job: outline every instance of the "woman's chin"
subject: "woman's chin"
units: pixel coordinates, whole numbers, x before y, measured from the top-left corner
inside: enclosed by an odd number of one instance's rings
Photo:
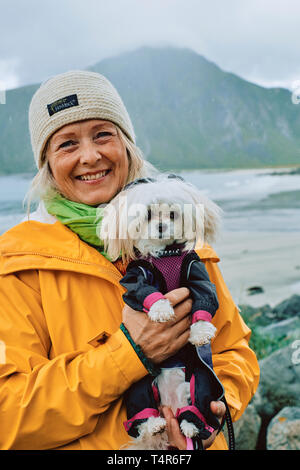
[[[99,205],[108,203],[114,196],[114,192],[112,190],[108,191],[104,191],[104,188],[100,190],[92,189],[92,188],[88,191],[77,191],[72,194],[73,195],[68,196],[66,195],[68,198],[76,202],[92,206],[99,206]]]

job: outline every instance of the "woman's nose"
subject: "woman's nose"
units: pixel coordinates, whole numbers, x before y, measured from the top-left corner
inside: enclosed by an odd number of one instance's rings
[[[81,153],[80,158],[80,162],[83,164],[93,164],[97,161],[101,159],[102,157],[99,151],[93,143],[85,143],[87,144],[82,145],[80,151]]]

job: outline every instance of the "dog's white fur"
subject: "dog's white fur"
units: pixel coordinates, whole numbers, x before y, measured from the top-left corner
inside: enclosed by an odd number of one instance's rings
[[[173,308],[168,299],[160,299],[151,306],[148,313],[149,318],[153,321],[160,322],[165,322],[170,320],[175,317],[174,309]]]
[[[112,260],[116,260],[121,254],[124,262],[137,258],[135,248],[144,256],[150,255],[158,256],[160,251],[174,242],[185,243],[185,250],[193,250],[197,242],[197,247],[214,241],[220,227],[221,211],[217,205],[208,199],[197,189],[192,185],[178,179],[171,179],[161,176],[158,181],[134,185],[119,194],[105,207],[100,234],[100,238],[104,241],[105,250]],[[179,367],[174,369],[163,369],[157,380],[162,404],[170,406],[175,414],[177,409],[190,404],[190,395],[189,384],[185,382],[184,373]],[[167,449],[168,444],[164,418],[151,418],[139,426],[139,437],[131,442],[130,449]],[[209,342],[215,334],[216,329],[210,322],[200,321],[191,325],[190,342],[195,345],[202,345]],[[163,299],[153,304],[149,311],[149,317],[154,321],[163,322],[174,318],[174,310],[167,299]],[[181,430],[186,437],[193,437],[198,433],[197,428],[192,424],[182,420]],[[170,210],[181,215],[170,220]],[[186,205],[191,209],[187,216],[183,216]],[[158,232],[159,223],[164,224],[164,232]],[[151,208],[151,219],[148,221],[148,212]],[[194,209],[200,205],[200,212]]]
[[[221,209],[199,190],[189,183],[176,179],[169,179],[163,176],[157,181],[144,184],[137,184],[120,193],[104,208],[103,217],[99,233],[100,238],[104,241],[106,251],[112,260],[116,260],[122,252],[123,262],[136,258],[134,247],[138,248],[142,255],[156,255],[161,249],[175,241],[174,237],[164,238],[159,238],[154,226],[156,214],[151,221],[150,231],[147,216],[148,208],[158,209],[162,215],[165,211],[168,216],[169,210],[181,208],[184,215],[184,205],[190,205],[194,208],[202,204],[203,211],[196,213],[195,209],[190,217],[183,217],[184,227],[182,238],[175,238],[178,243],[185,242],[187,251],[193,249],[195,245],[199,246],[204,243],[212,243],[215,239],[220,227]],[[178,218],[172,225],[180,234],[182,226],[182,219]],[[167,219],[165,223],[172,224]],[[139,228],[139,233],[134,230]]]

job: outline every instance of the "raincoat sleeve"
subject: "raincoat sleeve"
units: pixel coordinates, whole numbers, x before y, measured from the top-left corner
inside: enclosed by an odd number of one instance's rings
[[[219,302],[219,308],[214,317],[212,323],[217,327],[217,332],[212,342],[213,366],[216,374],[222,383],[225,389],[225,394],[231,413],[232,418],[235,422],[241,416],[255,392],[257,388],[259,380],[259,365],[255,354],[250,348],[248,343],[251,335],[251,331],[244,322],[239,312],[223,279],[219,266],[214,261],[207,261],[205,264],[210,277],[211,282],[215,283]]]
[[[51,343],[42,307],[40,292],[33,286],[37,283],[38,271],[27,272],[26,277],[22,279],[22,273],[12,274],[0,277],[0,338],[1,342],[0,371],[0,449],[53,449],[93,432],[101,413],[105,412],[112,402],[121,396],[130,385],[148,373],[121,330],[111,335],[105,343],[94,348],[89,347],[84,351],[80,350],[58,355],[52,359],[48,359]]]
[[[125,275],[120,282],[121,285],[126,288],[126,292],[123,295],[123,299],[125,303],[135,310],[147,312],[152,304],[150,301],[148,304],[146,299],[149,299],[153,298],[153,294],[155,294],[153,303],[157,300],[165,297],[159,292],[158,288],[154,287],[151,283],[147,278],[142,269],[140,269],[138,265],[133,263],[128,266]]]

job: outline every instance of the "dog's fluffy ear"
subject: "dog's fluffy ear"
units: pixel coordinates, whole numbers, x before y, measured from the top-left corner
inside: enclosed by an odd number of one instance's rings
[[[166,178],[164,175],[161,180],[162,194],[162,200],[168,198],[173,201],[185,204],[192,202],[193,205],[199,209],[196,212],[196,217],[193,222],[195,226],[197,235],[201,238],[200,242],[211,243],[215,241],[220,230],[221,226],[222,209],[215,203],[205,196],[202,191],[197,188],[192,184],[180,178]],[[198,208],[200,204],[202,208]],[[148,189],[151,189],[150,184]]]
[[[200,191],[188,183],[184,183],[185,187],[181,188],[192,198],[193,203],[196,207],[200,205],[201,210],[195,212],[198,214],[196,221],[196,230],[197,234],[201,234],[204,239],[200,242],[210,243],[214,242],[220,230],[221,225],[221,221],[222,211],[220,207],[208,198]]]
[[[215,241],[220,230],[221,225],[221,221],[222,211],[220,207],[212,201],[206,198],[204,205],[204,242],[211,243]]]
[[[110,203],[104,208],[103,213],[102,219],[98,226],[98,232],[99,238],[103,241],[105,250],[111,260],[114,261],[119,257],[120,249],[120,239],[116,236],[118,233],[118,220],[114,204]]]

